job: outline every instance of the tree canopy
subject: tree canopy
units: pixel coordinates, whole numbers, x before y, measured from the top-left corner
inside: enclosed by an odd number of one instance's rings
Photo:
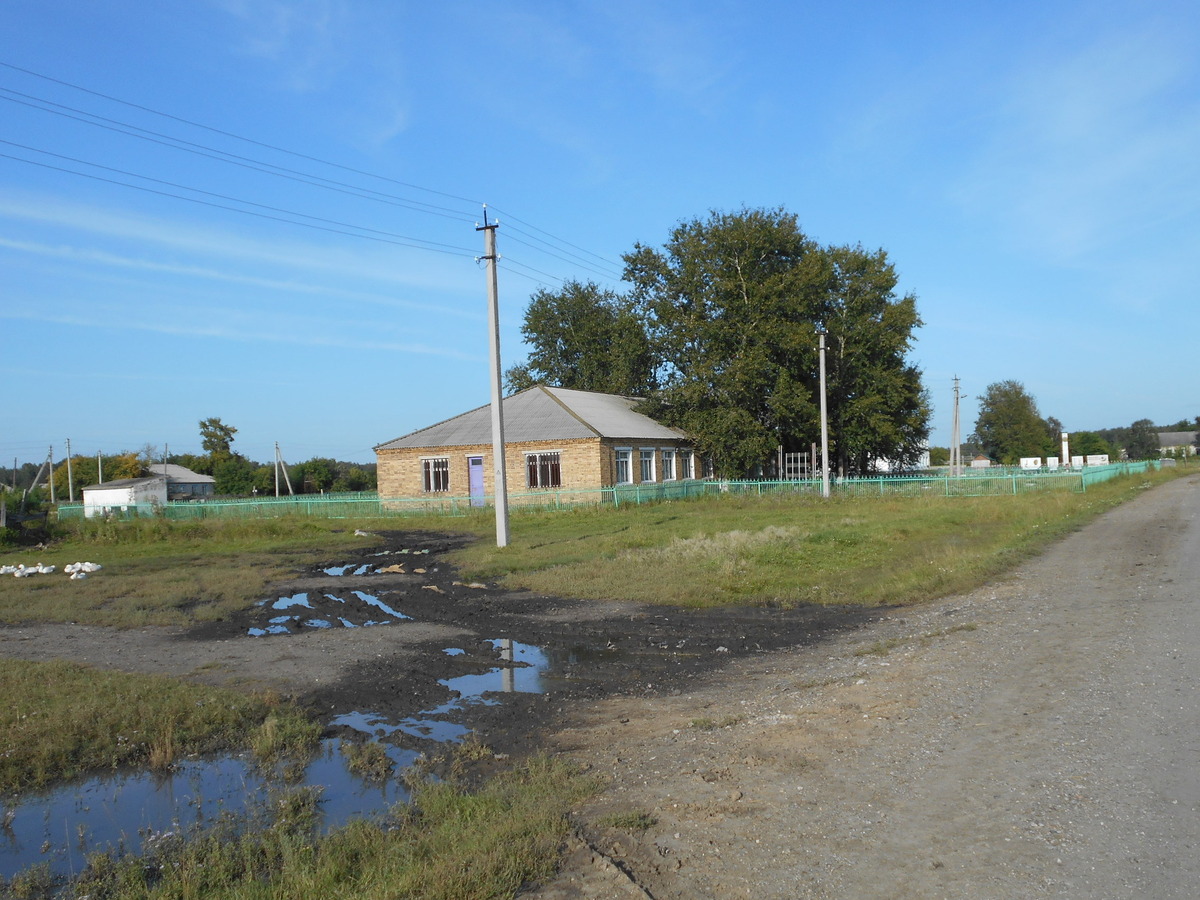
[[[803,232],[796,216],[782,209],[745,209],[732,213],[715,213],[678,224],[661,250],[639,244],[625,256],[625,275],[659,361],[661,388],[651,412],[693,436],[721,475],[734,476],[753,473],[781,447],[788,452],[804,452],[820,439],[819,331],[827,333],[827,392],[831,463],[843,474],[865,473],[880,458],[902,465],[914,463],[928,434],[928,406],[918,370],[906,361],[913,330],[921,325],[913,296],[896,297],[896,274],[884,251],[866,251],[861,246],[823,247]]]
[[[508,390],[513,393],[537,384],[631,396],[645,396],[656,387],[656,361],[643,326],[628,299],[610,290],[603,290],[592,282],[567,281],[558,291],[540,289],[533,295],[525,313],[522,334],[531,348],[527,362],[508,369],[505,376]]]
[[[231,446],[237,431],[236,427],[224,424],[219,417],[210,417],[200,421],[199,426],[202,448],[208,455],[210,459],[210,465],[214,467],[219,463],[229,459],[232,454]]]
[[[980,411],[972,438],[978,442],[987,456],[1005,465],[1014,465],[1023,457],[1042,456],[1046,449],[1049,433],[1053,426],[1040,416],[1035,399],[1019,381],[1008,380],[990,384],[980,399]]]
[[[864,473],[880,458],[902,465],[914,463],[928,434],[928,403],[918,369],[907,361],[914,329],[921,325],[913,295],[896,296],[897,275],[884,250],[868,251],[859,246],[822,247],[800,229],[796,216],[781,209],[746,209],[680,222],[661,249],[639,244],[624,257],[628,296],[570,281],[559,291],[533,294],[522,331],[531,349],[528,362],[507,372],[511,391],[537,383],[649,397],[643,411],[690,434],[721,475],[734,477],[754,473],[780,449],[799,453],[820,439],[818,331],[828,332],[828,401],[832,461],[842,473]]]

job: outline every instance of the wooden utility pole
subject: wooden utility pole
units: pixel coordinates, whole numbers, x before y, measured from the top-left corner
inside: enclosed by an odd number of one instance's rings
[[[496,514],[496,538],[498,547],[507,547],[509,536],[508,505],[503,420],[498,298],[496,238],[495,233],[498,223],[488,224],[485,204],[484,209],[484,225],[475,227],[477,231],[483,231],[485,239],[485,255],[481,258],[487,261],[489,306],[488,311],[490,346],[489,360],[491,376],[491,417],[493,444],[494,482]]]

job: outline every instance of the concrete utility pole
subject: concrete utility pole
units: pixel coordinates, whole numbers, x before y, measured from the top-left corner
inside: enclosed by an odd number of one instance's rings
[[[48,477],[50,489],[50,500],[52,505],[56,503],[53,466],[53,448],[51,444],[48,453]]]
[[[950,476],[958,476],[962,474],[960,422],[959,413],[960,388],[958,376],[954,376],[954,398],[950,455]]]
[[[69,497],[69,502],[74,502],[73,493],[73,477],[71,456],[70,439],[65,439],[66,447],[66,456],[68,477]]]
[[[827,417],[825,339],[825,334],[822,330],[819,334],[819,369],[820,391],[821,445],[822,494],[825,499],[830,497],[829,462],[828,457],[828,428]]]
[[[488,314],[490,338],[491,403],[491,419],[493,443],[494,478],[496,517],[496,538],[498,547],[507,547],[509,536],[507,488],[503,421],[498,299],[496,238],[495,233],[498,223],[488,224],[485,204],[484,209],[484,225],[475,227],[477,231],[483,231],[485,238],[485,254],[482,258],[488,262],[488,289],[489,303]]]
[[[279,477],[281,469],[283,474],[290,496],[294,496],[294,491],[292,487],[287,469],[286,464],[281,455],[278,442],[275,442],[275,496],[280,497]]]

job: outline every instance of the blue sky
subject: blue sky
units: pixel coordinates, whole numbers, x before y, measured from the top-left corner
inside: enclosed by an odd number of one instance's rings
[[[6,414],[0,429],[0,462],[43,460],[48,446],[84,453],[153,447],[199,452],[198,420],[214,415],[239,428],[234,447],[254,459],[330,457],[370,462],[374,445],[488,401],[486,298],[480,203],[498,220],[503,364],[524,358],[518,328],[531,291],[574,277],[619,287],[620,256],[637,242],[660,246],[678,221],[745,207],[786,207],[816,241],[886,249],[924,318],[914,355],[934,400],[933,443],[949,444],[953,376],[962,378],[964,435],[988,383],[1015,378],[1072,431],[1117,426],[1147,417],[1163,425],[1200,414],[1194,371],[1200,322],[1200,6],[1189,2],[813,3],[635,2],[375,3],[364,0],[199,0],[184,4],[11,0],[0,5],[0,364]]]

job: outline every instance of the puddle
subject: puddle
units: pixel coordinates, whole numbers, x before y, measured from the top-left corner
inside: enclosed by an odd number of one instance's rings
[[[294,606],[301,606],[311,609],[312,607],[306,592],[302,592],[288,597],[282,597],[274,601],[270,606],[274,609],[280,610],[290,608]]]
[[[373,573],[373,567],[369,564],[349,564],[345,565],[334,566],[323,569],[324,574],[336,577],[348,575],[359,576]]]
[[[376,596],[360,590],[351,590],[347,596],[331,593],[311,596],[304,592],[270,601],[263,600],[257,605],[275,610],[289,610],[297,607],[311,611],[313,615],[291,614],[271,617],[266,625],[250,627],[246,633],[253,637],[281,634],[294,634],[309,628],[326,629],[341,627],[351,628],[391,624],[395,621],[411,620],[411,617],[393,608]],[[377,618],[380,612],[391,618]],[[330,610],[330,604],[340,604]]]
[[[501,658],[519,664],[512,667],[497,667],[486,672],[438,680],[457,695],[445,703],[394,723],[374,713],[357,711],[336,717],[330,724],[344,726],[374,737],[386,737],[399,732],[416,738],[440,742],[461,742],[471,729],[455,719],[469,707],[477,705],[493,706],[502,703],[502,693],[544,693],[547,688],[546,674],[551,662],[545,651],[536,646],[504,639],[490,641],[500,652]],[[443,652],[452,656],[465,654],[461,648],[445,648]]]
[[[380,815],[410,798],[399,772],[413,763],[420,753],[385,741],[382,745],[397,769],[387,783],[363,781],[348,771],[339,739],[324,740],[300,781],[289,785],[265,777],[248,755],[181,761],[171,773],[135,772],[99,777],[1,803],[0,875],[7,878],[34,865],[48,863],[54,876],[67,876],[82,871],[89,853],[106,850],[138,855],[146,840],[212,823],[222,814],[251,814],[262,808],[272,790],[320,787],[321,828],[329,831],[353,819]],[[472,706],[501,704],[505,692],[540,693],[546,691],[551,660],[542,648],[508,639],[491,640],[503,659],[515,664],[439,681],[457,695],[436,707],[393,723],[371,712],[353,712],[334,718],[330,725],[348,727],[375,740],[402,735],[421,741],[458,744],[472,730],[463,720]],[[330,620],[292,614],[273,617],[265,629],[251,629],[251,633],[282,633],[293,627],[334,627]],[[402,618],[401,614],[355,590],[355,599]],[[311,608],[306,595],[296,594],[285,605]],[[464,655],[462,648],[444,648],[448,656]],[[340,619],[343,627],[358,627],[351,620]]]
[[[338,739],[324,740],[300,782],[288,785],[276,779],[266,779],[250,757],[241,755],[182,762],[168,774],[140,772],[99,777],[22,798],[19,803],[4,802],[5,814],[12,818],[0,831],[0,872],[5,878],[37,864],[48,863],[54,875],[65,876],[82,871],[89,853],[109,849],[138,854],[147,838],[213,823],[222,814],[254,813],[267,799],[271,791],[307,787],[323,788],[319,805],[323,830],[335,829],[353,819],[381,815],[397,803],[407,802],[410,796],[398,776],[385,783],[364,781],[349,772]],[[399,769],[411,764],[418,753],[390,746],[387,753]]]

